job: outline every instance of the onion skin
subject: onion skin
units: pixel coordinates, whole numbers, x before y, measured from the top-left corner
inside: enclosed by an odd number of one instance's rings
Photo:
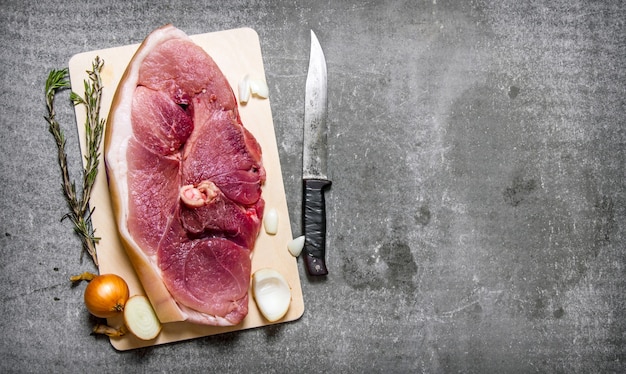
[[[85,288],[84,301],[87,308],[90,313],[97,317],[104,318],[110,318],[115,316],[124,310],[124,306],[129,297],[129,289],[127,284],[124,279],[114,274],[104,274],[95,277]]]

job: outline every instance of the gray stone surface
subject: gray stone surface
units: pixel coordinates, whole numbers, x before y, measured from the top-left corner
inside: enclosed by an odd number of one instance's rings
[[[626,5],[620,1],[520,1],[516,0],[330,1],[34,1],[0,1],[0,263],[1,303],[0,372],[257,372],[261,373],[390,372],[550,372],[577,373],[626,371],[625,219],[626,101]],[[68,276],[94,268],[87,258],[80,259],[80,243],[68,221],[59,220],[66,211],[53,141],[45,125],[44,82],[50,69],[65,67],[74,53],[140,42],[152,29],[169,22],[191,34],[248,26],[258,31],[261,41],[293,229],[299,233],[301,137],[309,29],[314,28],[325,50],[329,69],[330,163],[333,185],[327,196],[330,276],[323,282],[312,282],[302,273],[306,312],[294,323],[120,353],[116,352],[106,339],[89,335],[92,323],[83,306],[81,289],[68,286]],[[79,173],[80,159],[72,108],[59,104],[59,118],[65,128],[72,175]]]

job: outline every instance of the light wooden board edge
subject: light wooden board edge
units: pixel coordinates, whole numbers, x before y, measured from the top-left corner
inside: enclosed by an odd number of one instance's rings
[[[120,338],[111,338],[111,344],[119,351],[168,343],[297,320],[304,314],[304,305],[297,261],[287,250],[287,244],[292,238],[291,229],[269,99],[252,98],[246,105],[240,105],[240,115],[245,127],[256,137],[262,147],[264,164],[268,177],[263,188],[263,197],[266,203],[266,212],[274,207],[279,213],[279,229],[277,235],[269,235],[262,229],[255,245],[252,260],[252,272],[264,267],[271,267],[280,271],[291,285],[292,301],[286,317],[274,323],[270,323],[261,316],[250,292],[249,303],[249,313],[243,322],[236,326],[226,327],[203,326],[184,322],[165,323],[161,334],[153,341],[142,341],[128,334]],[[208,52],[218,65],[237,94],[238,81],[248,74],[253,78],[266,80],[258,34],[253,29],[241,28],[190,36],[192,40]],[[131,294],[145,294],[121,244],[113,217],[104,164],[101,159],[98,176],[91,196],[91,207],[95,209],[92,218],[96,236],[101,238],[97,248],[100,274],[113,273],[120,275],[128,282]],[[87,77],[86,71],[91,70],[93,60],[97,55],[105,61],[102,73],[103,91],[101,110],[101,118],[107,117],[115,90],[128,63],[140,44],[124,46],[80,53],[70,59],[69,68],[72,90],[82,96],[84,89],[83,82]],[[83,155],[85,150],[84,107],[79,105],[75,108],[77,124]],[[118,326],[122,324],[121,316],[107,320],[110,326]]]

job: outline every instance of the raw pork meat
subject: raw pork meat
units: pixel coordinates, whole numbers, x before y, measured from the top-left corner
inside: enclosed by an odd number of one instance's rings
[[[247,315],[252,250],[260,229],[264,206],[260,191],[266,175],[261,160],[261,149],[255,138],[241,123],[234,94],[228,82],[212,58],[181,31],[169,25],[156,30],[146,38],[131,61],[115,96],[108,122],[105,146],[107,170],[119,230],[129,256],[162,322],[182,320],[211,325],[236,325]]]

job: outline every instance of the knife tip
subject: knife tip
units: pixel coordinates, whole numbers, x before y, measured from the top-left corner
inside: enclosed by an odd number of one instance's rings
[[[311,39],[313,40],[317,40],[316,34],[315,33],[313,29],[310,30]]]
[[[321,45],[316,35],[312,29],[310,30],[311,34],[311,49],[314,50],[318,50],[321,55],[323,55]]]

